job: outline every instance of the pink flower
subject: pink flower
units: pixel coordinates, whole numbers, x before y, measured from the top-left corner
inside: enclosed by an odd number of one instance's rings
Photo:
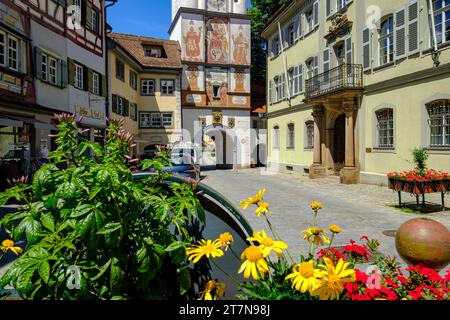
[[[367,288],[373,290],[371,289],[377,290],[381,289],[381,283],[382,275],[376,271],[375,271],[370,275],[369,275],[367,280],[366,282]]]

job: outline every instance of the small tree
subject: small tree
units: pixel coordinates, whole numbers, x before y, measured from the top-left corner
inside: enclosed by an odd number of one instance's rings
[[[5,216],[0,223],[14,241],[26,238],[25,252],[12,264],[0,281],[0,289],[11,284],[23,298],[40,300],[57,299],[157,299],[178,298],[186,295],[191,287],[188,265],[185,258],[185,249],[192,241],[186,229],[188,220],[195,214],[204,221],[203,210],[195,193],[195,183],[172,183],[169,188],[164,182],[167,177],[161,169],[169,164],[167,153],[160,153],[157,158],[143,162],[143,169],[155,168],[156,174],[144,180],[134,181],[129,165],[135,162],[129,155],[134,146],[132,135],[122,130],[123,121],[110,121],[104,146],[87,140],[72,115],[58,115],[56,123],[60,130],[56,138],[58,149],[51,153],[52,164],[46,164],[37,172],[31,185],[27,185],[24,180],[15,182],[13,187],[0,195],[0,207],[13,197],[22,203],[17,212]]]

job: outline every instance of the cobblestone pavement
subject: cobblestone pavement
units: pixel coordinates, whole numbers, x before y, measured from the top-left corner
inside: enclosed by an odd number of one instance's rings
[[[450,211],[427,214],[420,214],[406,213],[393,207],[398,204],[398,196],[385,186],[363,185],[341,185],[336,176],[312,181],[308,177],[291,174],[281,174],[269,175],[260,169],[246,169],[244,170],[216,171],[208,171],[201,174],[205,176],[204,183],[220,192],[230,200],[238,207],[241,200],[254,195],[261,188],[267,188],[265,199],[271,206],[272,215],[270,219],[276,230],[289,245],[291,253],[298,257],[301,252],[306,253],[309,247],[300,235],[301,231],[312,225],[313,216],[309,204],[313,201],[319,201],[324,205],[324,209],[320,211],[318,219],[319,227],[326,229],[332,224],[338,224],[344,231],[336,238],[335,245],[343,245],[349,243],[350,239],[359,240],[362,235],[377,239],[381,242],[380,251],[385,254],[398,257],[395,247],[395,238],[384,235],[383,231],[396,230],[407,220],[419,217],[428,217],[443,223],[448,229],[450,225]],[[256,232],[268,228],[262,217],[258,218],[252,209],[240,210]],[[426,199],[433,202],[440,203],[440,195],[433,195]],[[403,201],[416,201],[408,195],[403,194]],[[446,201],[450,205],[450,196],[446,195]]]

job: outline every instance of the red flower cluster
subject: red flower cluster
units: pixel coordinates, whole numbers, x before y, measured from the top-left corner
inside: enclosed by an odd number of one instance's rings
[[[335,265],[339,262],[340,258],[341,259],[345,260],[345,256],[338,250],[334,248],[329,248],[331,249],[323,249],[317,252],[318,258],[319,259],[328,258],[332,260]]]
[[[424,172],[417,170],[404,171],[400,172],[392,172],[387,175],[389,179],[405,180],[411,182],[424,182],[437,181],[450,180],[450,175],[446,172],[441,172],[434,169],[428,169]]]
[[[354,260],[359,260],[368,261],[371,254],[368,250],[366,244],[362,245],[363,246],[356,244],[355,240],[350,240],[350,244],[342,247],[342,248],[344,255],[349,256]],[[360,239],[366,239],[367,241],[367,237],[363,237]]]
[[[447,272],[445,277],[443,278],[434,270],[421,266],[416,266],[406,269],[409,273],[409,277],[405,277],[400,267],[394,275],[381,275],[381,280],[378,287],[369,286],[370,279],[370,275],[355,269],[356,277],[356,282],[343,284],[346,291],[345,296],[352,300],[373,300],[377,299],[396,300],[400,300],[404,299],[411,300],[447,300],[450,296],[450,268]]]

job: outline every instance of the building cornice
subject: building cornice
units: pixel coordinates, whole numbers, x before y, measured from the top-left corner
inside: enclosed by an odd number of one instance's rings
[[[442,76],[446,76],[447,78],[450,71],[450,63],[447,63],[438,67],[425,69],[420,71],[405,75],[401,76],[391,79],[378,82],[374,84],[369,85],[364,88],[363,94],[371,94],[376,93],[380,91],[406,85],[414,82],[427,80],[431,78]]]
[[[169,35],[172,34],[173,30],[175,27],[182,13],[199,14],[199,15],[208,16],[215,17],[213,16],[222,17],[233,18],[237,19],[250,20],[252,19],[246,14],[229,13],[209,11],[204,9],[190,8],[184,7],[180,7],[177,12],[173,19],[170,27],[168,31]]]
[[[308,105],[303,103],[304,104],[301,104],[290,107],[283,108],[283,109],[267,113],[267,116],[269,119],[281,116],[288,115],[293,113],[310,109],[312,110],[312,106]]]

